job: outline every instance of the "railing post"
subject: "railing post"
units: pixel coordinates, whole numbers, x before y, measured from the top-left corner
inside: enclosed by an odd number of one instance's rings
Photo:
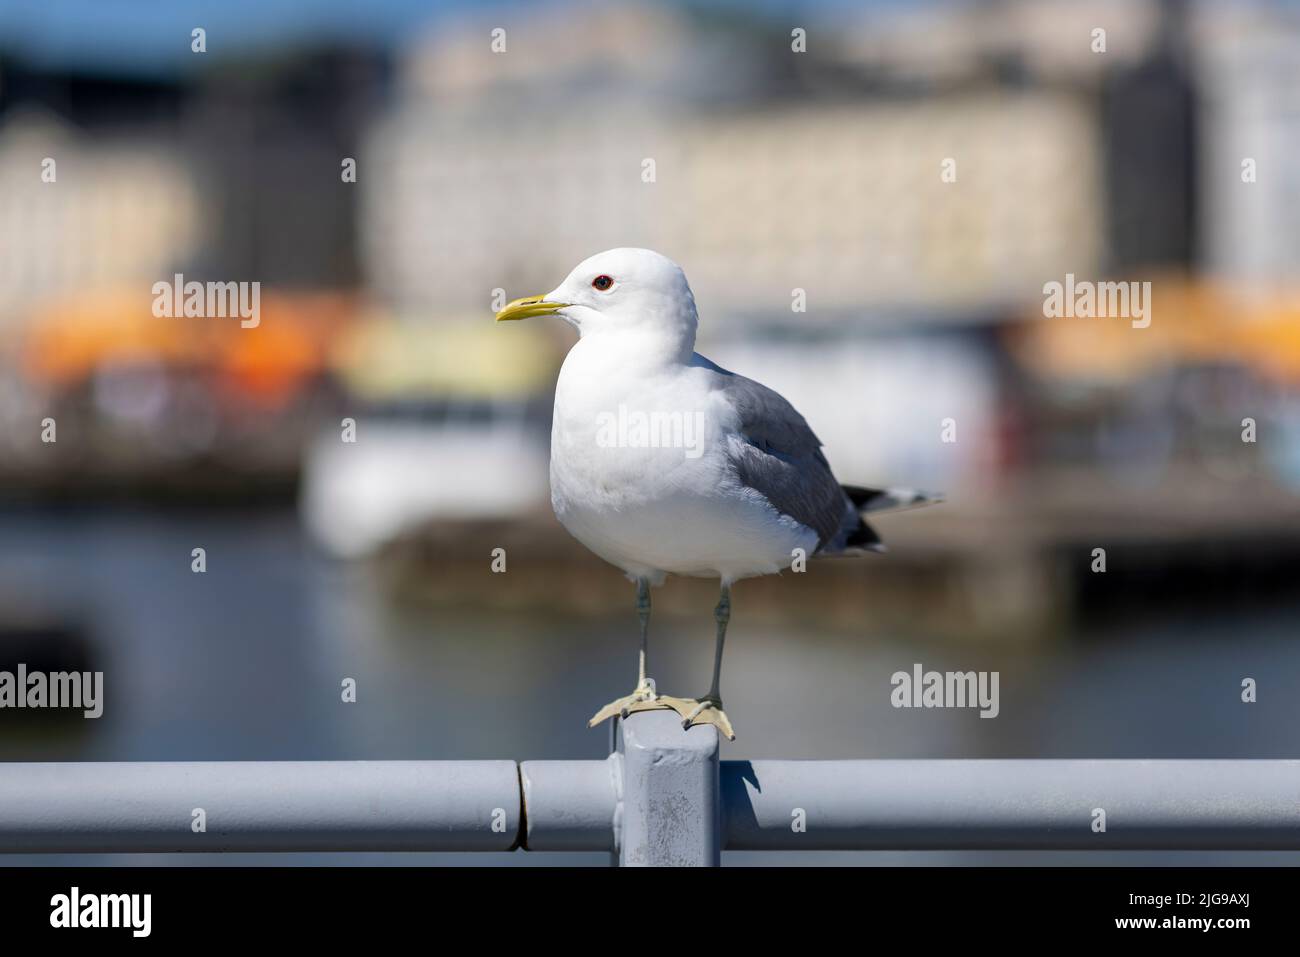
[[[661,710],[635,713],[620,724],[618,751],[622,765],[619,853],[619,866],[719,866],[721,844],[721,810],[719,776],[719,741],[716,727],[700,724],[685,731],[675,711]]]

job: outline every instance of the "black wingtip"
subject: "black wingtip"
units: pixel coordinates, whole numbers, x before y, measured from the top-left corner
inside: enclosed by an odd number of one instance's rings
[[[917,507],[944,502],[943,494],[929,493],[909,488],[872,488],[844,485],[842,489],[859,513],[866,513]]]
[[[886,549],[877,532],[863,520],[859,519],[859,525],[849,534],[844,543],[844,549],[860,549],[884,553]]]

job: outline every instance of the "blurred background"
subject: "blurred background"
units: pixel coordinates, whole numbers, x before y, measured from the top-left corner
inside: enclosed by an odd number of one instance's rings
[[[0,712],[0,760],[602,758],[609,735],[584,721],[634,682],[636,631],[632,586],[567,536],[550,513],[547,474],[551,390],[573,332],[561,323],[493,324],[494,301],[548,291],[581,259],[608,246],[651,246],[683,264],[701,307],[700,351],[785,393],[813,424],[841,481],[941,489],[947,504],[878,520],[890,554],[738,585],[722,690],[739,735],[725,757],[1294,757],[1300,746],[1300,163],[1300,4],[1285,2],[836,2],[254,2],[198,3],[0,0],[0,669],[103,670],[106,711],[98,721],[53,711]],[[674,579],[656,592],[650,662],[661,689],[695,695],[708,681],[716,583]],[[1289,854],[726,854],[729,863],[1295,863]],[[1001,672],[1001,715],[892,709],[890,675],[913,666]],[[1121,319],[1043,318],[1044,285],[1078,279],[1152,282],[1151,327]],[[261,282],[261,320],[154,317],[152,284],[179,275],[195,280]],[[468,857],[449,855],[303,855],[294,862],[606,863],[601,854]],[[85,861],[145,864],[189,859],[132,856]],[[1242,679],[1258,681],[1258,703],[1241,703]],[[494,548],[508,553],[506,574],[491,571]]]

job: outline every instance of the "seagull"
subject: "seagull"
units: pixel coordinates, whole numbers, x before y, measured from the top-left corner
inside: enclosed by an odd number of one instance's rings
[[[732,740],[735,735],[720,698],[720,673],[734,582],[798,566],[809,557],[884,551],[879,537],[862,517],[867,513],[937,500],[912,490],[842,486],[834,476],[815,434],[794,407],[775,390],[722,368],[694,351],[698,321],[696,304],[683,270],[669,258],[648,249],[616,248],[586,258],[550,293],[516,299],[496,313],[497,322],[553,315],[577,329],[579,337],[565,358],[556,385],[550,456],[551,498],[556,518],[580,542],[634,582],[640,629],[639,675],[633,692],[599,709],[588,725],[644,710],[673,709],[684,725],[711,724]],[[668,574],[719,579],[714,660],[710,689],[698,699],[660,694],[646,670],[651,587],[660,585]]]

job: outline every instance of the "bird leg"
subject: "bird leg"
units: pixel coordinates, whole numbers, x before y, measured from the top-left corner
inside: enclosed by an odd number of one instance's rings
[[[712,681],[709,691],[699,699],[682,699],[661,695],[658,700],[675,710],[683,719],[683,728],[688,728],[694,724],[712,724],[731,740],[736,738],[730,722],[723,709],[720,694],[720,672],[726,632],[730,617],[730,585],[724,582],[721,587],[720,599],[715,609],[716,632],[715,655]]]
[[[647,676],[648,624],[651,610],[648,579],[639,579],[637,583],[637,608],[640,624],[639,676],[637,684],[633,692],[604,706],[589,721],[590,728],[612,717],[627,718],[630,713],[666,708],[656,690],[654,680]]]

